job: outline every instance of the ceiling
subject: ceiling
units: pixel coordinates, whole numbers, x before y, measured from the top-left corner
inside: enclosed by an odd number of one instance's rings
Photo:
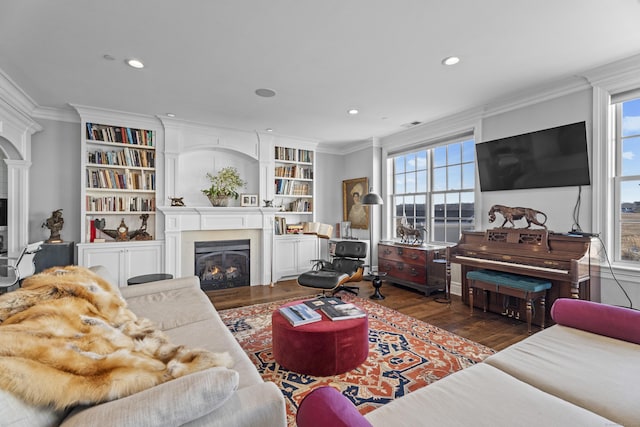
[[[640,53],[640,0],[450,0],[446,1],[426,0],[107,0],[2,0],[0,7],[0,69],[40,107],[69,110],[70,103],[151,115],[175,114],[178,119],[260,132],[270,127],[277,134],[299,137],[336,145],[388,135],[405,129],[411,122],[426,122],[479,106],[512,93],[575,76],[589,69]],[[147,66],[139,71],[124,64],[125,58],[140,58]],[[462,59],[456,66],[443,66],[440,60],[454,54]],[[275,90],[275,97],[263,98],[254,94],[259,87]],[[346,114],[351,107],[361,110],[357,116]]]

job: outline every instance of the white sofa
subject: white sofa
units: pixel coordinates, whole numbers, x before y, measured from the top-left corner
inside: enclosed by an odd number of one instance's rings
[[[286,426],[285,404],[283,395],[274,383],[264,382],[253,364],[222,321],[207,296],[200,290],[198,277],[188,277],[135,285],[119,289],[131,310],[139,316],[153,320],[170,338],[173,343],[202,348],[216,352],[228,351],[235,362],[232,369],[214,368],[179,378],[124,398],[89,407],[79,407],[64,413],[56,412],[50,409],[32,407],[0,389],[0,425],[9,425],[13,427],[44,427],[60,425],[64,427],[111,426],[151,427],[184,425],[189,426],[256,426]],[[94,268],[96,272],[108,279],[108,273],[100,268]]]
[[[329,425],[334,427],[397,426],[608,426],[616,425],[640,426],[640,311],[632,310],[579,300],[560,299],[552,306],[552,315],[557,324],[533,335],[487,358],[484,362],[455,373],[435,383],[409,394],[361,416],[349,400],[332,387],[317,388],[301,402],[297,415],[298,427],[318,427]]]

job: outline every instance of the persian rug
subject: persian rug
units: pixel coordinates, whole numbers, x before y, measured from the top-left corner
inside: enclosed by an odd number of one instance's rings
[[[286,302],[302,298],[297,298],[220,311],[220,316],[253,362],[265,381],[272,381],[278,385],[286,399],[288,424],[294,426],[297,407],[306,394],[317,387],[328,385],[338,389],[353,402],[361,413],[365,414],[384,404],[436,381],[450,374],[479,362],[495,352],[489,348],[366,299],[342,293],[343,301],[353,303],[368,312],[370,353],[367,360],[358,368],[340,375],[328,377],[317,377],[296,373],[280,367],[273,357],[271,335],[271,313]]]

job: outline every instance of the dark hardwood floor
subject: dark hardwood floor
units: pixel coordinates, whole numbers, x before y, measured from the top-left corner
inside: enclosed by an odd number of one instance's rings
[[[410,316],[447,330],[496,350],[500,350],[527,337],[527,327],[525,322],[492,313],[483,313],[481,309],[474,310],[474,317],[469,317],[469,307],[463,304],[459,296],[452,295],[451,304],[440,303],[444,293],[435,293],[427,297],[417,291],[392,284],[384,283],[381,292],[387,298],[376,302]],[[292,280],[278,282],[273,286],[250,286],[206,292],[216,308],[220,310],[274,301],[292,297],[301,297],[313,295],[313,289],[302,287]],[[348,283],[360,287],[359,296],[367,298],[374,292],[370,282]]]

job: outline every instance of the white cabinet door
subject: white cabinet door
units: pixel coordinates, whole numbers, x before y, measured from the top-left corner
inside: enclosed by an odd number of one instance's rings
[[[126,286],[129,278],[144,274],[163,273],[164,266],[162,260],[163,249],[162,241],[147,241],[149,242],[123,243],[104,243],[78,244],[78,259],[80,265],[87,267],[102,265],[111,273],[119,286]]]
[[[276,236],[274,246],[274,280],[277,281],[285,277],[296,276],[311,269],[311,260],[317,258],[318,248],[318,241],[316,236]]]

